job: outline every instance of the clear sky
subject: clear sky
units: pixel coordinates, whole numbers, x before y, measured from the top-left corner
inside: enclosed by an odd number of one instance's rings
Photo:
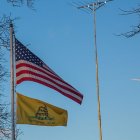
[[[51,127],[24,125],[17,125],[24,133],[18,137],[21,140],[94,140],[99,140],[99,134],[97,114],[97,100],[96,91],[95,68],[95,60],[93,34],[93,14],[88,14],[68,4],[74,1],[68,0],[42,0],[40,1],[35,1],[35,6],[36,11],[31,10],[25,6],[18,8],[14,8],[9,4],[1,2],[0,13],[10,14],[11,13],[13,17],[21,17],[15,23],[16,36],[23,44],[27,44],[29,49],[39,57],[59,75],[66,81],[72,85],[84,95],[83,103],[80,105],[67,98],[55,91],[49,88],[39,84],[31,82],[25,82],[17,86],[16,90],[24,95],[41,100],[62,108],[68,110],[68,127]],[[131,79],[140,77],[140,44],[139,35],[129,39],[122,37],[115,36],[114,34],[118,34],[130,30],[131,25],[134,25],[140,22],[139,17],[136,15],[122,16],[119,8],[126,10],[137,6],[140,2],[139,0],[114,0],[98,10],[97,13],[97,43],[99,59],[99,73],[100,87],[101,109],[103,136],[103,140],[140,140],[140,108],[140,82],[131,80]],[[10,95],[10,86],[8,82],[6,87],[5,94]],[[10,103],[10,96],[7,97],[7,99]],[[79,0],[74,0],[75,2],[79,2]]]

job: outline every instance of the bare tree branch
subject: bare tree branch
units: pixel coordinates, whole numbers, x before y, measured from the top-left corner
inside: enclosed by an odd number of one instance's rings
[[[131,30],[127,32],[119,34],[125,37],[128,38],[129,38],[134,36],[140,33],[140,22],[138,25],[134,26],[132,26],[132,30]],[[124,10],[120,9],[122,12],[121,16],[122,15],[128,15],[137,14],[139,17],[140,19],[140,6],[139,4],[137,8],[133,8],[130,10]]]
[[[2,47],[9,48],[9,31],[10,17],[8,16],[3,15],[0,19],[0,49]]]
[[[12,6],[16,6],[20,7],[21,5],[26,4],[29,8],[33,8],[34,2],[36,0],[7,0],[7,2],[12,4]]]
[[[127,10],[119,9],[123,12],[122,13],[121,15],[125,15],[136,14],[140,13],[140,4],[137,8],[132,8],[131,10]]]
[[[0,140],[10,140],[11,138],[11,114],[8,109],[10,105],[3,102],[3,97],[4,97],[2,93],[4,91],[4,87],[3,85],[9,75],[8,71],[5,66],[6,60],[4,58],[4,50],[10,50],[10,39],[9,26],[12,19],[13,23],[18,18],[14,18],[14,20],[11,16],[1,15],[0,16]],[[17,6],[19,7],[25,5],[30,8],[33,9],[34,1],[36,0],[7,0],[5,1],[9,3],[13,6]],[[16,139],[22,133],[20,129],[16,128]]]

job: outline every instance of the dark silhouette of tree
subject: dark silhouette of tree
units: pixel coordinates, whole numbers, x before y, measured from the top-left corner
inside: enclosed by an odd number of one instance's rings
[[[3,86],[10,74],[9,73],[5,66],[6,61],[4,56],[4,52],[10,50],[10,36],[9,29],[10,21],[12,20],[14,23],[15,19],[12,19],[11,16],[1,15],[0,16],[0,140],[4,140],[7,139],[7,140],[11,138],[11,113],[9,111],[9,104],[3,102],[3,99],[5,95],[3,93],[5,89],[4,90],[4,86]],[[19,7],[26,4],[26,6],[30,8],[31,9],[33,9],[34,0],[6,0],[7,2],[13,6],[17,6]],[[17,140],[17,136],[21,134],[21,133],[20,129],[16,129],[16,138]]]
[[[20,6],[24,4],[26,4],[29,8],[33,8],[34,2],[36,0],[7,0],[8,3],[10,3],[14,6]]]
[[[133,28],[131,30],[121,34],[122,35],[128,38],[132,37],[140,33],[140,23],[138,23],[138,24],[134,26],[134,25],[130,28]],[[140,5],[139,5],[135,8],[133,8],[129,10],[122,10],[121,8],[122,14],[120,15],[133,15],[131,14],[135,15],[134,14],[138,15],[138,16],[140,20]]]

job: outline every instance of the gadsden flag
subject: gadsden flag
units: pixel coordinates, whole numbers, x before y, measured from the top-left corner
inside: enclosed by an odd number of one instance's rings
[[[16,123],[19,124],[39,125],[46,126],[66,126],[67,124],[67,117],[68,119],[67,111],[63,109],[57,107],[42,101],[35,99],[27,97],[18,93],[17,94],[17,104],[16,119],[17,117]]]

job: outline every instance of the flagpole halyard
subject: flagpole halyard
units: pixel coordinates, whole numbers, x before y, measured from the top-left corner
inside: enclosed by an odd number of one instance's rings
[[[14,96],[15,88],[14,85],[15,87],[14,80],[14,59],[13,54],[14,56],[13,51],[14,53],[13,48],[13,31],[14,33],[13,29],[13,25],[11,20],[10,25],[10,75],[11,81],[10,79],[11,83],[11,132],[12,134],[11,139],[14,140],[15,140],[15,111],[14,100]]]

